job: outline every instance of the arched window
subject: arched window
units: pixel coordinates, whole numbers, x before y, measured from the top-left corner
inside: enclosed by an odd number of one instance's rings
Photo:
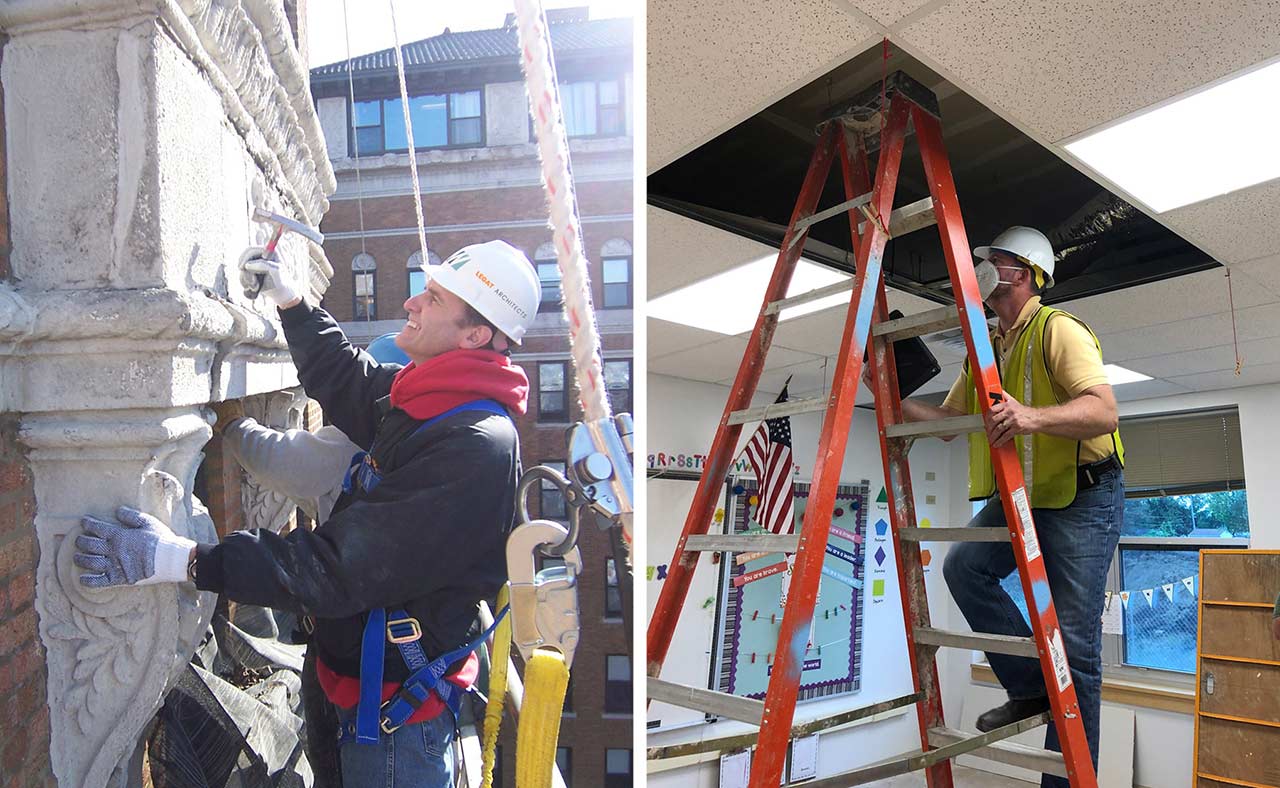
[[[548,242],[539,246],[535,253],[534,260],[541,286],[541,306],[558,305],[560,301],[560,272],[558,267],[555,249],[552,243]]]
[[[420,293],[425,289],[427,276],[422,264],[422,258],[421,251],[416,251],[407,260],[408,289],[408,296],[412,297]],[[428,250],[428,266],[441,265],[441,258],[433,251]]]
[[[602,308],[628,308],[632,306],[632,275],[633,253],[630,243],[621,239],[612,239],[604,243],[601,250],[603,291]]]
[[[376,261],[371,255],[361,252],[352,259],[353,289],[353,316],[355,320],[376,320],[376,283],[375,279]]]

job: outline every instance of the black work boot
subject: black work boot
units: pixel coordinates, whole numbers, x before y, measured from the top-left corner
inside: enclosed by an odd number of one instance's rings
[[[1043,713],[1050,708],[1047,696],[1033,699],[1010,700],[1000,706],[985,712],[978,717],[976,724],[978,730],[985,733],[1013,723],[1017,721]]]

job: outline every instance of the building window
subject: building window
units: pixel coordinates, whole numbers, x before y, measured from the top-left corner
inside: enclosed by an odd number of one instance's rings
[[[618,413],[631,413],[632,399],[631,392],[632,360],[605,360],[604,365],[604,374],[606,389],[612,411]]]
[[[543,479],[540,481],[539,516],[544,519],[561,521],[566,520],[567,515],[565,498],[560,488],[549,480]],[[547,460],[540,463],[558,471],[562,474],[566,473],[564,461]]]
[[[422,256],[420,251],[413,253],[408,259],[407,263],[408,285],[407,289],[408,297],[412,298],[425,290],[427,277],[426,270],[422,265]],[[441,259],[435,252],[428,250],[429,267],[441,264]]]
[[[573,687],[574,685],[572,673],[567,684],[562,709],[562,715],[571,715],[574,713],[573,702]]]
[[[354,319],[371,321],[377,319],[376,286],[376,263],[373,257],[365,252],[356,255],[352,262],[353,282],[353,311]]]
[[[604,788],[629,788],[633,785],[632,778],[632,751],[628,749],[606,748],[606,763]]]
[[[541,287],[541,295],[540,310],[548,306],[557,306],[560,302],[560,281],[561,277],[554,247],[551,243],[544,243],[536,249],[534,261]]]
[[[413,130],[415,148],[482,145],[483,141],[482,103],[480,90],[455,93],[415,95],[409,98],[409,112]],[[408,138],[401,97],[380,100],[358,101],[352,114],[356,155],[378,154],[390,151],[403,152],[408,150]]]
[[[560,86],[562,105],[568,137],[612,137],[625,135],[626,121],[622,82],[616,79],[610,80],[566,83]]]
[[[632,686],[631,661],[629,657],[622,655],[607,655],[607,668],[604,713],[630,715],[632,711]]]
[[[605,619],[620,620],[623,615],[623,609],[619,584],[619,579],[615,560],[611,556],[605,561],[606,589]]]
[[[543,421],[560,422],[568,421],[568,407],[566,362],[544,362],[538,364],[539,406],[539,419]]]
[[[572,778],[571,774],[572,760],[572,753],[571,748],[565,747],[557,747],[556,754],[556,764],[566,788],[572,788]]]
[[[602,303],[604,308],[627,308],[632,306],[631,295],[632,289],[631,284],[632,250],[630,243],[620,239],[612,239],[604,244],[601,251],[602,262],[603,296]]]
[[[1126,448],[1125,468],[1126,496],[1120,541],[1106,582],[1112,605],[1121,605],[1122,635],[1104,634],[1103,654],[1104,672],[1122,676],[1134,668],[1194,674],[1198,625],[1199,557],[1200,549],[1248,547],[1249,526],[1238,411],[1234,410],[1168,414],[1121,419],[1120,431]],[[1001,584],[1027,616],[1026,605],[1016,571]]]

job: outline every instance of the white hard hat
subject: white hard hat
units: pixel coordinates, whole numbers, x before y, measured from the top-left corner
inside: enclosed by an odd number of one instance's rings
[[[974,256],[983,260],[988,259],[993,251],[1003,251],[1016,257],[1024,263],[1035,266],[1044,273],[1044,290],[1054,285],[1054,253],[1050,241],[1044,234],[1033,228],[1022,226],[1013,226],[998,235],[990,245],[977,247],[973,251]]]
[[[440,265],[429,268],[431,279],[470,305],[515,344],[520,344],[526,331],[535,318],[541,299],[541,286],[534,267],[523,253],[505,242],[496,240],[462,247]]]

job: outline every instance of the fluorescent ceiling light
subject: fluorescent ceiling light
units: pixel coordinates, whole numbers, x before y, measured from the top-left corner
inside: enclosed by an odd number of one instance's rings
[[[1107,373],[1110,385],[1116,386],[1134,382],[1138,382],[1152,379],[1150,376],[1112,364],[1106,364],[1103,369]]]
[[[752,330],[759,314],[777,256],[771,255],[712,276],[648,301],[648,316],[723,334],[736,335]],[[802,259],[798,262],[787,293],[789,297],[849,279],[849,275]],[[819,311],[838,305],[847,305],[851,294],[847,291],[785,309],[778,318],[784,320]]]
[[[1275,178],[1280,176],[1280,106],[1280,61],[1184,97],[1067,144],[1068,151],[1154,211],[1163,212]]]

